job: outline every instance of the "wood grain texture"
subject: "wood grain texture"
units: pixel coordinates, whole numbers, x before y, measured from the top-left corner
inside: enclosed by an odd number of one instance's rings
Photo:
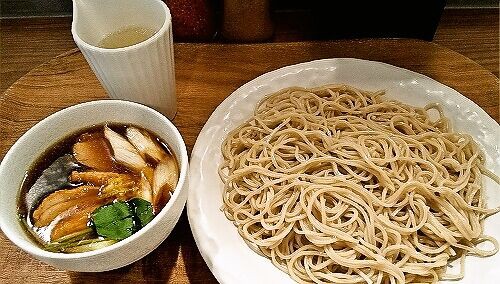
[[[441,17],[433,42],[449,48],[462,54],[474,60],[498,77],[499,75],[499,7],[486,9],[477,8],[465,9],[445,9]],[[301,41],[311,39],[311,31],[312,27],[310,23],[311,13],[306,10],[302,11],[292,10],[290,11],[282,11],[274,17],[275,21],[275,34],[273,40],[280,42]]]
[[[5,19],[0,20],[1,31],[0,44],[0,92],[3,92],[14,82],[32,69],[41,64],[60,54],[76,47],[71,34],[71,18],[67,17],[54,17],[50,18],[27,18]]]
[[[499,42],[500,38],[499,31],[499,10],[498,5],[497,8],[485,9],[469,9],[465,10],[459,9],[445,9],[434,38],[434,42],[447,47],[462,54],[479,63],[498,77],[499,75]]]
[[[286,65],[322,58],[337,57],[353,57],[384,62],[416,71],[454,88],[475,102],[498,122],[499,116],[499,103],[498,78],[475,62],[455,52],[432,43],[415,40],[364,40],[354,41],[256,44],[252,45],[196,44],[174,44],[178,101],[178,113],[173,122],[179,129],[186,142],[190,153],[197,136],[206,121],[215,108],[233,91],[246,82],[264,73]],[[124,268],[105,273],[80,273],[60,271],[31,258],[8,241],[4,235],[0,233],[0,283],[105,283],[109,282],[158,283],[216,283],[197,249],[184,213],[172,233],[159,248],[141,260]],[[44,117],[65,107],[86,101],[107,98],[105,93],[79,51],[72,50],[36,68],[21,78],[0,97],[0,157],[4,156],[8,149],[20,135]]]
[[[75,47],[70,31],[71,23],[71,17],[52,17],[50,18],[31,18],[1,19],[0,55],[0,93],[4,92],[10,85],[30,70],[58,55]],[[472,59],[499,77],[499,9],[445,9],[441,18],[435,37],[434,42],[458,52]],[[274,15],[275,27],[275,33],[272,41],[277,42],[303,41],[311,38],[311,27],[308,23],[307,17],[311,14],[289,11],[282,11]]]

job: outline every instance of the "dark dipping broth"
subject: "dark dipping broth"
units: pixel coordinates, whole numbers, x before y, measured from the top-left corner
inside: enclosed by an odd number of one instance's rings
[[[111,245],[132,235],[150,222],[168,202],[176,186],[179,175],[179,168],[176,160],[166,143],[150,132],[137,126],[121,124],[101,124],[80,130],[64,138],[52,146],[39,157],[27,172],[21,187],[21,192],[18,202],[18,211],[20,219],[30,234],[47,251],[73,253],[91,251]]]

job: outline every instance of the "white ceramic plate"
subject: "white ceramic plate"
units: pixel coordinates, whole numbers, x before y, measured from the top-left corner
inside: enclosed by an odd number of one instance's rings
[[[499,125],[487,113],[474,103],[456,91],[426,76],[404,69],[383,63],[356,59],[340,58],[319,60],[285,67],[265,74],[241,86],[219,105],[208,120],[198,137],[191,156],[190,177],[190,187],[187,206],[190,225],[199,249],[208,266],[217,279],[222,283],[294,283],[289,277],[278,269],[267,259],[258,255],[248,247],[238,233],[236,227],[226,219],[221,210],[223,185],[218,175],[217,170],[222,158],[220,146],[229,131],[251,116],[253,109],[258,101],[266,95],[286,87],[294,86],[311,87],[332,83],[346,83],[362,89],[372,90],[387,89],[387,97],[397,99],[415,106],[423,106],[430,102],[438,102],[443,105],[446,116],[450,118],[455,130],[471,134],[483,149],[487,156],[487,167],[500,175]],[[500,253],[488,258],[479,258],[470,256],[466,258],[465,278],[457,283],[495,283],[500,277]],[[487,203],[491,207],[500,205],[500,192],[495,184],[489,181],[486,183]],[[484,231],[500,240],[500,213],[487,219]]]

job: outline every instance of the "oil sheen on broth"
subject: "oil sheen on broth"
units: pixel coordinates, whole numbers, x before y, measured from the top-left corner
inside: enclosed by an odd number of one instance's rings
[[[110,49],[119,48],[130,46],[144,41],[154,35],[156,31],[155,29],[149,27],[135,26],[127,26],[116,31],[108,34],[98,43],[98,47]]]
[[[27,172],[21,188],[21,192],[18,202],[18,211],[20,219],[30,234],[45,250],[57,252],[73,253],[89,251],[108,246],[130,236],[148,224],[167,203],[177,183],[179,173],[177,161],[165,143],[152,133],[136,126],[121,124],[102,124],[78,131],[59,141],[43,153]]]

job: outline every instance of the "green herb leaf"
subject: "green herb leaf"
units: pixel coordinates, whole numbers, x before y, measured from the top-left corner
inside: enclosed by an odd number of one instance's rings
[[[153,207],[151,203],[143,199],[139,198],[135,198],[131,200],[130,199],[129,203],[134,209],[135,216],[139,219],[141,226],[142,227],[146,226],[154,217],[153,211]]]
[[[123,219],[114,221],[103,226],[96,226],[96,230],[99,235],[106,238],[114,240],[121,240],[126,238],[132,235],[137,230],[135,222],[132,217],[130,217]]]
[[[126,202],[118,201],[111,204],[102,206],[94,211],[92,215],[92,221],[95,226],[97,234],[102,237],[114,240],[121,240],[130,236],[138,230],[136,223],[134,220],[134,213],[132,207]]]

